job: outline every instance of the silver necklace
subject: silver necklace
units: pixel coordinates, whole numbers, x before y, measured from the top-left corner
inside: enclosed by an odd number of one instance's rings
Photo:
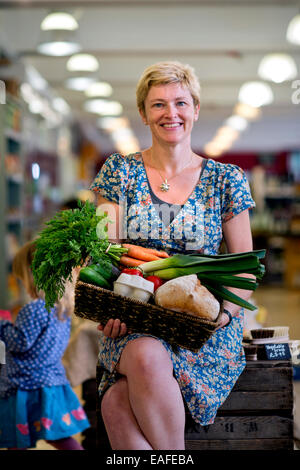
[[[170,189],[170,187],[169,181],[174,178],[180,174],[183,170],[189,166],[192,160],[193,154],[191,154],[191,157],[187,164],[177,173],[169,178],[169,180],[168,182],[168,179],[163,177],[158,169],[159,168],[154,167],[159,174],[162,180],[162,184],[159,187],[161,191],[166,192]],[[153,164],[152,152],[151,154],[151,158],[152,164]]]

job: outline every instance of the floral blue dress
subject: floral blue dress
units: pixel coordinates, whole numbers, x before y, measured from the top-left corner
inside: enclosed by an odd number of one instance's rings
[[[248,182],[242,169],[234,164],[223,164],[209,158],[198,182],[190,196],[170,224],[163,223],[152,200],[141,152],[125,156],[116,153],[110,156],[105,162],[90,188],[108,200],[120,204],[123,208],[123,233],[127,242],[166,250],[170,253],[197,250],[205,254],[217,254],[222,240],[222,224],[244,210],[253,208],[255,204],[251,196]],[[226,399],[245,366],[245,358],[242,344],[244,315],[242,308],[229,326],[216,331],[197,353],[181,348],[176,348],[176,353],[167,342],[158,338],[169,352],[173,365],[175,375],[187,406],[194,421],[202,425],[213,424],[218,409]],[[100,342],[99,363],[106,371],[103,376],[99,388],[100,395],[118,378],[115,369],[123,349],[128,342],[142,335],[134,333],[114,340],[103,335]]]

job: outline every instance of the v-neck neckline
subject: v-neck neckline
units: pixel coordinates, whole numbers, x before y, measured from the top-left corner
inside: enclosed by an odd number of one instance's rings
[[[156,210],[154,211],[161,222],[165,227],[170,227],[184,209],[189,203],[191,199],[194,199],[197,188],[201,182],[203,178],[204,173],[207,171],[207,167],[209,163],[210,159],[204,159],[202,156],[203,160],[201,165],[201,169],[199,177],[197,182],[192,191],[187,199],[184,203],[185,204],[173,204],[177,206],[180,205],[181,207],[172,221],[166,226],[162,220],[160,219],[158,214]],[[154,206],[151,195],[151,189],[153,193],[153,191],[150,184],[147,173],[144,163],[142,152],[138,151],[140,152],[137,152],[140,157],[140,162],[143,168],[145,181],[146,181],[147,185],[148,194],[149,194],[151,202],[151,206]],[[172,204],[165,201],[160,200],[162,201],[162,203],[168,204]]]

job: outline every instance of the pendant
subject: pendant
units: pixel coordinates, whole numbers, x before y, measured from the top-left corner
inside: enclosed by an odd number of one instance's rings
[[[161,185],[160,187],[161,191],[166,192],[168,191],[170,186],[169,185],[167,181],[167,179],[165,179]]]

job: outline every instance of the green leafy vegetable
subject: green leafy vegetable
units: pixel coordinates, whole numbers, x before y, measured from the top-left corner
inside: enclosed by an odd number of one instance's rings
[[[40,232],[36,242],[36,249],[32,266],[32,270],[35,284],[38,289],[44,291],[46,307],[49,310],[63,296],[65,288],[65,282],[72,279],[72,270],[82,264],[88,256],[92,257],[94,264],[104,259],[108,260],[115,264],[117,263],[121,255],[128,250],[117,244],[111,244],[108,239],[107,230],[107,223],[110,222],[106,214],[97,212],[95,206],[87,200],[85,203],[79,203],[79,207],[75,209],[59,211],[51,220],[45,223],[46,227]]]

